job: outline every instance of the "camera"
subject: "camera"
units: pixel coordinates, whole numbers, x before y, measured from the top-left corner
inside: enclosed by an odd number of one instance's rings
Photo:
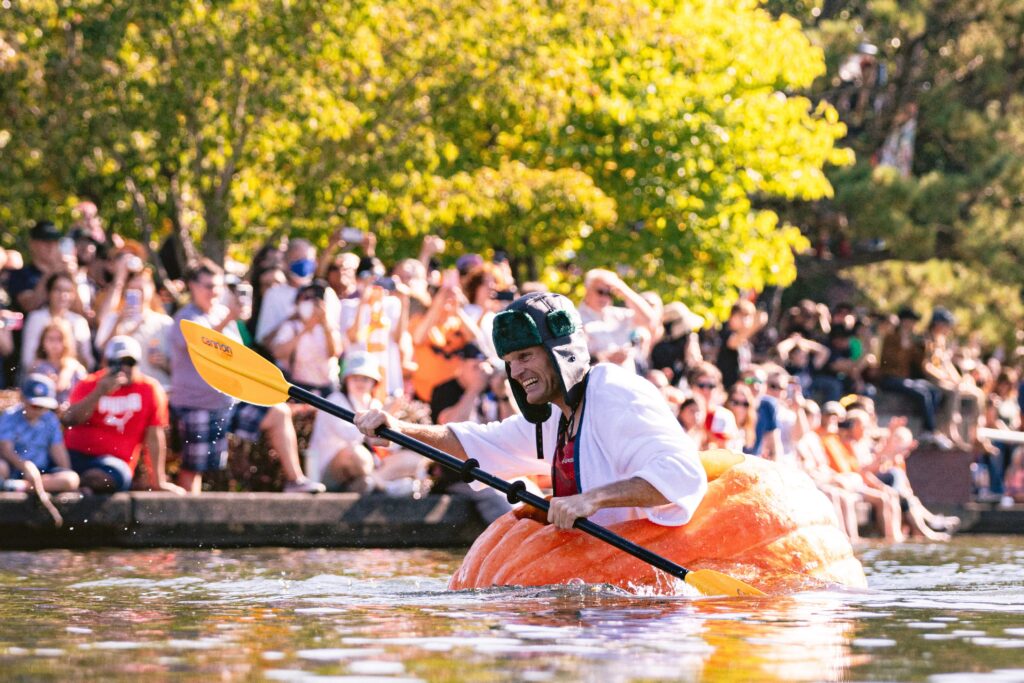
[[[132,369],[136,364],[136,361],[130,357],[125,357],[108,361],[108,372],[111,374],[126,373],[130,373]]]

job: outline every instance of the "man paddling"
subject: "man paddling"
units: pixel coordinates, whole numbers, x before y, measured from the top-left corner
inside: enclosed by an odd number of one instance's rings
[[[586,517],[603,526],[641,517],[665,526],[679,526],[688,522],[706,492],[707,482],[694,444],[673,416],[657,389],[645,380],[612,364],[600,363],[592,367],[579,314],[568,298],[552,293],[532,293],[517,300],[494,319],[493,338],[497,353],[505,362],[512,393],[521,413],[488,425],[464,422],[444,425],[421,425],[400,421],[379,409],[357,412],[354,423],[368,437],[384,426],[464,459],[471,457],[496,476],[508,478],[526,475],[551,474],[554,493],[547,519],[559,528],[570,529],[577,518]]]

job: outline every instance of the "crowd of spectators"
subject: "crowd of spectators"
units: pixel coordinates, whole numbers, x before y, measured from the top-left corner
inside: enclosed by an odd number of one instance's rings
[[[198,494],[206,474],[224,470],[233,444],[266,439],[280,464],[285,491],[314,493],[325,490],[413,495],[441,492],[470,496],[488,521],[508,508],[503,498],[474,490],[398,447],[363,439],[351,424],[317,413],[308,442],[297,437],[292,404],[265,407],[236,402],[206,385],[193,367],[177,322],[187,319],[214,328],[253,347],[280,367],[291,382],[355,410],[379,405],[408,419],[438,422],[500,420],[516,410],[490,336],[494,315],[518,295],[544,288],[539,282],[517,282],[507,259],[445,253],[445,242],[435,235],[425,238],[418,256],[387,265],[377,257],[375,235],[347,228],[333,234],[322,252],[304,238],[264,246],[250,264],[193,262],[179,280],[170,279],[145,247],[105,230],[92,203],[83,203],[67,235],[50,221],[38,221],[28,235],[28,253],[0,250],[0,352],[3,386],[20,389],[19,402],[0,415],[0,477],[7,489],[35,490],[59,520],[44,491],[113,492],[139,488]],[[637,292],[614,270],[595,269],[585,273],[579,309],[593,362],[609,362],[634,370],[655,384],[700,448],[729,448],[805,469],[833,504],[842,527],[854,541],[858,538],[858,502],[870,505],[881,537],[900,542],[908,533],[939,540],[955,529],[958,520],[930,513],[912,491],[904,463],[919,443],[976,454],[978,499],[1009,505],[1024,500],[1024,465],[1013,434],[1022,426],[1018,368],[982,354],[976,343],[957,339],[955,319],[945,308],[931,311],[926,326],[910,307],[891,314],[867,314],[848,304],[831,306],[807,300],[771,317],[753,297],[740,299],[720,327],[676,301],[666,303],[654,292]],[[901,395],[908,417],[876,414],[874,397],[881,391]],[[134,481],[139,460],[147,461],[148,481]]]

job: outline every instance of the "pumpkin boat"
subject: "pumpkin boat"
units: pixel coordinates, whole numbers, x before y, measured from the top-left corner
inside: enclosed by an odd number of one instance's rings
[[[744,581],[769,594],[795,591],[829,584],[856,587],[867,586],[863,570],[836,521],[832,505],[803,471],[761,459],[719,450],[700,454],[709,482],[707,494],[690,522],[680,527],[659,526],[646,520],[633,520],[609,526],[610,530],[688,569],[712,569]],[[449,589],[564,584],[575,579],[661,594],[675,594],[678,581],[642,561],[582,532],[561,530],[513,511],[496,520],[474,543],[450,581]]]

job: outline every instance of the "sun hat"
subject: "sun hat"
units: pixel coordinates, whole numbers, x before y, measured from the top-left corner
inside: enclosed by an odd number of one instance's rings
[[[376,381],[380,382],[382,378],[378,362],[376,358],[370,353],[363,351],[350,351],[345,357],[341,376],[343,381],[349,377],[355,375],[367,377]]]
[[[662,314],[662,321],[668,336],[672,339],[676,339],[699,329],[704,325],[705,319],[701,316],[694,313],[682,302],[672,302],[665,305]]]

